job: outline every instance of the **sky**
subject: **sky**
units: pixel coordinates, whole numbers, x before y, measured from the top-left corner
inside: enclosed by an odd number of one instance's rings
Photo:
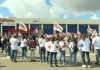
[[[41,18],[56,19],[54,18],[61,19],[85,19],[96,20],[100,19],[100,0],[0,0],[0,17],[10,17],[25,18]]]

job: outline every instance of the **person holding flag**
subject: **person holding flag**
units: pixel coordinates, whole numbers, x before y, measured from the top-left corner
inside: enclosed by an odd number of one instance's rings
[[[28,31],[28,29],[26,25],[24,23],[20,22],[19,23],[19,29],[24,31]]]
[[[57,23],[54,22],[54,30],[59,32],[62,33],[63,29],[63,27]]]

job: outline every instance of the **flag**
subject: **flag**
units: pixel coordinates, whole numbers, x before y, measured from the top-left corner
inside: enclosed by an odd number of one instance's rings
[[[34,33],[39,33],[38,29],[36,28],[34,31]]]
[[[93,31],[93,29],[89,26],[88,25],[87,31],[88,33],[92,33]]]
[[[54,29],[55,30],[61,32],[63,31],[63,27],[57,23],[54,23],[54,27],[53,25]]]
[[[93,30],[92,35],[97,35],[97,30],[95,30],[97,29]]]
[[[19,29],[24,30],[22,31],[27,31],[28,30],[25,24],[21,22],[19,24]]]

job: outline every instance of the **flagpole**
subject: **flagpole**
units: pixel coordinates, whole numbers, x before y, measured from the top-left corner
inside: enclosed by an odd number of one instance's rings
[[[18,34],[21,34],[20,29],[18,29]]]

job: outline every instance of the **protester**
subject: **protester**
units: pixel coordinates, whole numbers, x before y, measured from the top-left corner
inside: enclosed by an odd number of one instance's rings
[[[77,52],[78,50],[77,45],[77,41],[75,37],[73,36],[68,39],[69,41],[68,40],[69,44],[70,57],[70,65],[71,65],[73,61],[72,62],[72,58],[74,61],[74,65],[78,64],[77,63]]]
[[[50,38],[48,36],[46,39],[45,46],[47,53],[47,58],[46,59],[47,63],[49,63],[50,53]]]
[[[4,37],[2,35],[1,39],[1,43],[2,53],[4,52],[4,45],[5,47],[4,42]]]
[[[45,62],[45,50],[46,52],[45,47],[45,41],[46,43],[44,36],[42,34],[41,37],[38,39],[39,45],[40,56],[40,60],[41,62]]]
[[[62,57],[63,59],[63,65],[65,65],[66,64],[65,59],[66,49],[66,45],[64,40],[63,39],[65,38],[61,37],[60,38],[60,42],[59,40],[58,45],[60,53],[60,64],[62,64]]]
[[[15,33],[10,39],[11,49],[11,61],[17,62],[16,61],[17,57],[17,53],[19,44],[19,41]]]
[[[90,44],[91,44],[89,39],[88,39],[86,35],[82,35],[81,39],[82,38],[80,41],[79,39],[78,46],[82,47],[81,48],[81,54],[83,65],[82,66],[83,68],[87,67],[90,68],[91,67],[90,58]],[[85,58],[85,54],[87,58],[88,65],[86,65]]]
[[[54,35],[51,39],[50,44],[50,65],[52,68],[52,64],[53,58],[54,56],[54,63],[56,67],[58,66],[57,63],[57,50],[58,46],[57,41],[56,42]]]
[[[22,59],[26,58],[27,50],[28,42],[26,38],[24,37],[26,36],[22,36],[21,41],[20,48],[21,46],[22,52]]]
[[[98,35],[94,37],[92,43],[95,49],[96,59],[96,63],[94,64],[100,64],[100,35]]]
[[[35,56],[36,44],[36,40],[32,37],[29,41],[29,45],[30,55],[31,61],[34,61],[35,63]]]

